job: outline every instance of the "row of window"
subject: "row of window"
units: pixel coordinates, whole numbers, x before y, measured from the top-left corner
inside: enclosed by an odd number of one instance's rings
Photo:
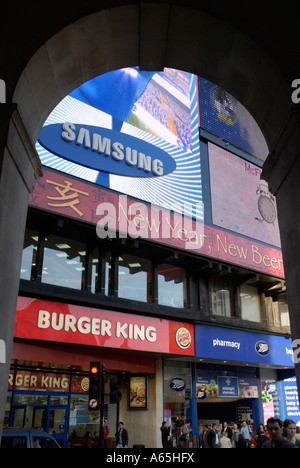
[[[21,279],[26,280],[40,281],[45,284],[85,291],[89,290],[93,294],[101,294],[144,303],[154,303],[179,309],[189,309],[190,272],[174,264],[154,262],[148,258],[142,258],[128,253],[114,254],[106,249],[104,253],[99,246],[88,251],[86,243],[50,234],[42,237],[42,243],[38,232],[28,229],[26,233],[21,270]],[[262,297],[256,287],[246,283],[239,285],[238,289],[230,279],[218,275],[209,279],[207,288],[209,301],[205,301],[211,314],[224,317],[237,317],[254,322],[262,322]],[[270,316],[267,321],[279,326],[289,326],[288,311],[285,297],[281,296],[275,304],[272,300]],[[236,312],[237,295],[240,312]],[[38,256],[38,249],[43,251]]]

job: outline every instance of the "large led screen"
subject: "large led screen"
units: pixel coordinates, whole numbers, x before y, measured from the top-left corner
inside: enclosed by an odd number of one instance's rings
[[[121,193],[181,213],[203,220],[201,173],[199,142],[199,135],[197,79],[194,75],[168,68],[162,73],[142,72],[137,68],[128,68],[111,72],[92,79],[75,90],[59,103],[49,116],[40,134],[36,147],[43,165],[67,173]]]
[[[276,202],[274,198],[270,193],[266,182],[260,179],[261,169],[257,166],[211,143],[208,144],[212,213],[212,221],[214,225],[280,248],[280,239],[277,216]]]
[[[203,78],[198,77],[199,91],[200,127],[212,134],[255,157],[260,165],[266,158],[268,154],[268,147],[261,131],[257,123],[245,107],[230,94],[218,86]]]

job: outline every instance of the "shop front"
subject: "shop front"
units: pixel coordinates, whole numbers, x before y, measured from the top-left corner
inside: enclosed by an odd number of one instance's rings
[[[93,440],[99,435],[100,413],[89,410],[89,386],[88,371],[90,361],[97,360],[105,364],[106,376],[104,395],[104,416],[110,431],[106,445],[113,448],[115,441],[115,434],[119,419],[123,421],[129,433],[129,446],[142,445],[149,447],[159,447],[160,441],[159,429],[163,412],[162,355],[194,356],[194,325],[184,323],[82,306],[20,296],[18,300],[12,365],[9,381],[5,425],[17,427],[38,427],[52,433],[63,447],[78,446],[93,447]],[[122,398],[114,399],[112,395],[112,382],[118,380]]]
[[[265,423],[269,417],[292,418],[300,427],[300,411],[295,376],[291,339],[281,336],[264,334],[214,326],[195,324],[195,359],[188,361],[166,358],[164,362],[164,419],[171,425],[173,446],[181,446],[180,438],[181,428],[185,421],[191,421],[193,438],[189,441],[191,446],[198,446],[197,434],[204,425],[210,426],[215,423],[221,426],[225,422],[232,427],[235,423],[239,428],[245,420],[256,431],[261,422]]]

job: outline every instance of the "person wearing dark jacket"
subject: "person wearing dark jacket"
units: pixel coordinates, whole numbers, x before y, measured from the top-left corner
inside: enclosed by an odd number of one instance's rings
[[[162,425],[160,428],[161,432],[162,446],[163,448],[167,448],[170,447],[169,434],[170,436],[170,426],[167,426],[167,422],[163,420]]]
[[[117,431],[115,435],[116,439],[116,448],[123,448],[128,447],[128,433],[126,429],[124,428],[124,424],[123,422],[119,422],[118,430]]]

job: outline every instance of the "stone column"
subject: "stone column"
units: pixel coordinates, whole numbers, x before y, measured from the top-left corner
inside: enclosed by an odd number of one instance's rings
[[[19,287],[20,271],[28,204],[28,195],[33,190],[36,179],[42,175],[41,165],[34,146],[29,137],[17,107],[15,104],[0,104],[0,345],[0,383],[0,440],[1,437],[7,392],[7,386],[11,357],[17,299]]]
[[[270,191],[276,196],[283,257],[287,292],[288,303],[294,352],[297,383],[299,397],[300,395],[300,109],[292,109],[288,116],[282,129],[278,136],[275,146],[271,150],[269,157],[266,161],[263,169],[262,178],[268,182]],[[295,419],[298,423],[299,417]],[[299,340],[298,343],[293,340]],[[297,348],[299,351],[295,352]]]

